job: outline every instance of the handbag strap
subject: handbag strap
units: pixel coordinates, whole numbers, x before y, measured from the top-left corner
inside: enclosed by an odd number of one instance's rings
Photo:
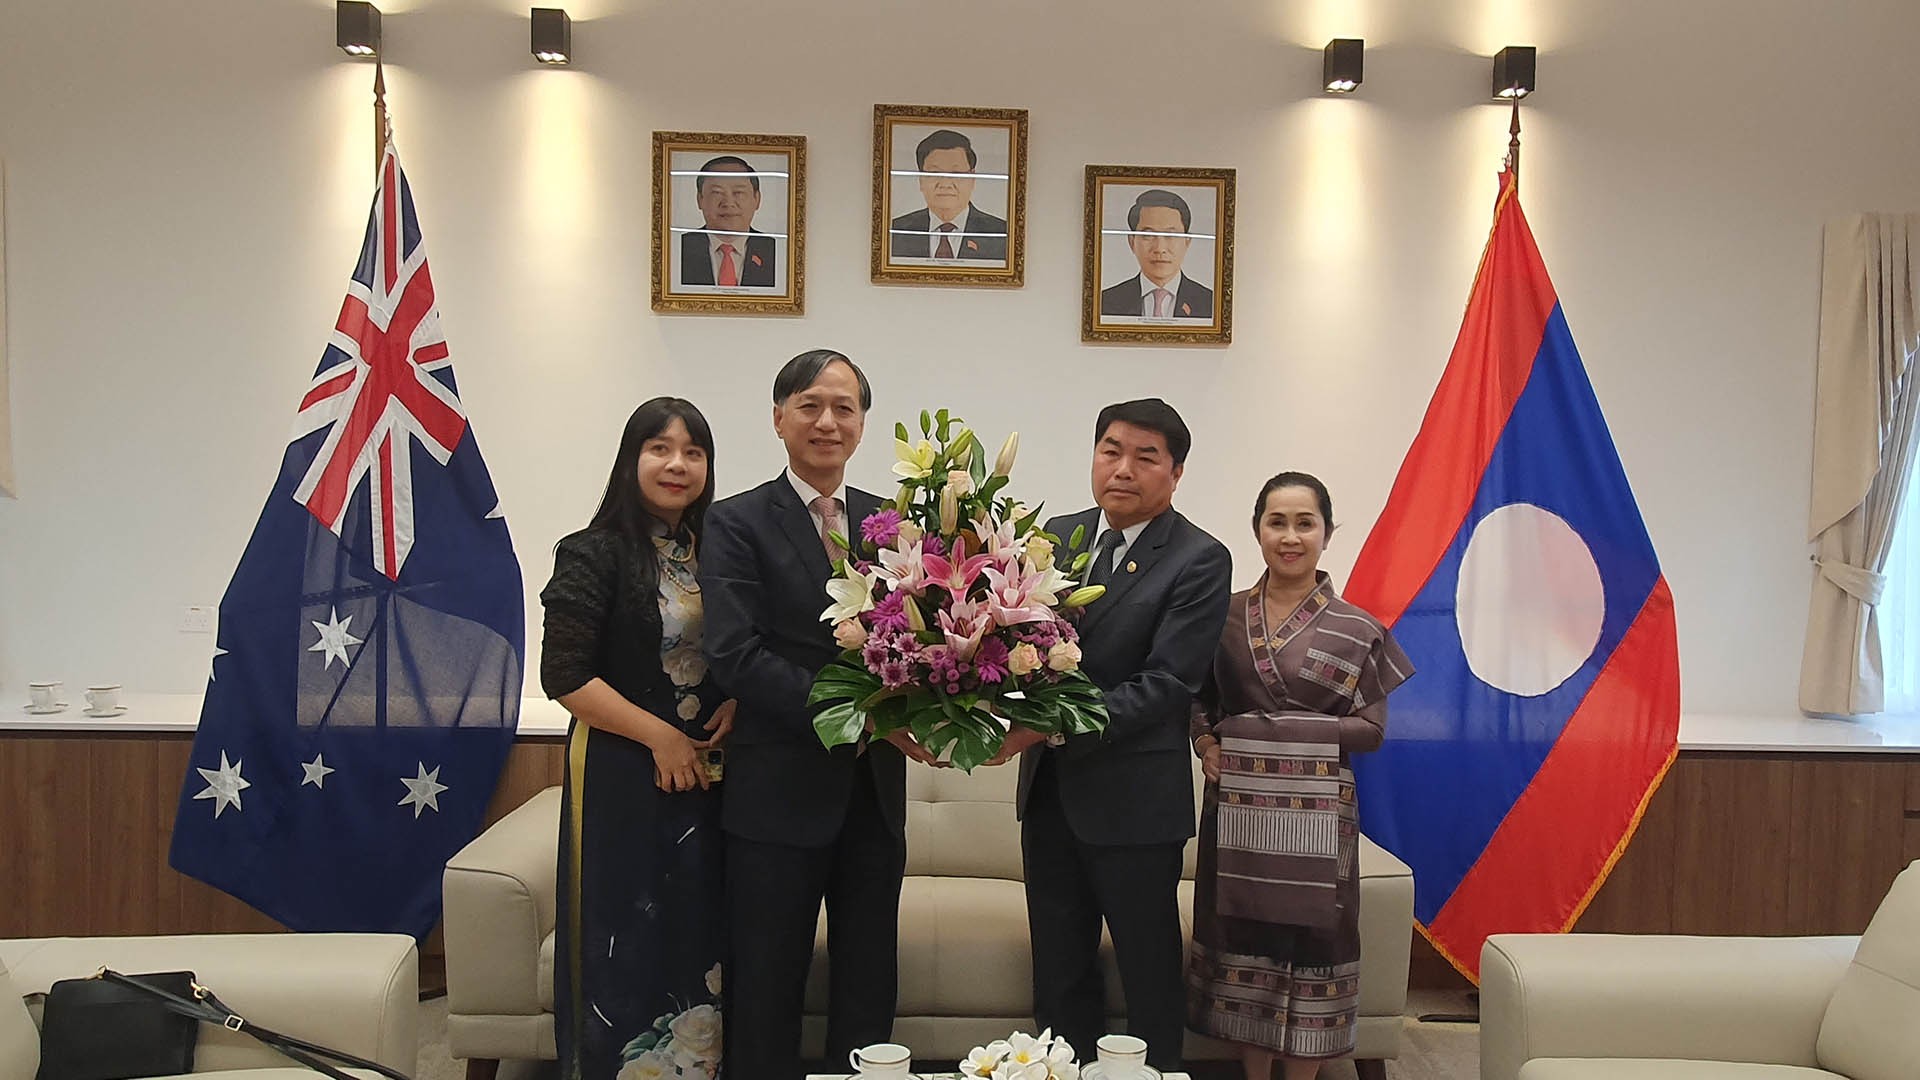
[[[357,1080],[322,1058],[328,1058],[350,1067],[373,1071],[392,1080],[410,1080],[404,1074],[375,1062],[278,1032],[247,1021],[218,999],[213,992],[196,981],[192,983],[193,999],[187,999],[142,981],[102,967],[95,977],[147,994],[172,1012],[247,1035],[293,1060],[334,1080]]]

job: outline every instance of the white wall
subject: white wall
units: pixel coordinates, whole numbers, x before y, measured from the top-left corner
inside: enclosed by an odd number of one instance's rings
[[[1092,413],[1107,400],[1160,393],[1181,408],[1198,436],[1177,504],[1232,545],[1243,582],[1258,566],[1245,518],[1259,480],[1285,466],[1325,476],[1346,528],[1329,559],[1341,576],[1381,505],[1448,353],[1486,228],[1508,117],[1485,100],[1491,52],[1507,42],[1539,46],[1541,92],[1526,105],[1525,202],[1678,600],[1686,708],[1699,713],[1791,709],[1804,619],[1806,505],[1821,222],[1843,211],[1914,208],[1920,165],[1912,60],[1920,9],[1912,0],[1623,0],[1051,2],[572,0],[578,66],[538,71],[527,53],[526,7],[508,0],[385,0],[388,78],[400,148],[415,188],[461,390],[522,552],[533,624],[553,542],[590,513],[626,412],[655,392],[694,398],[715,422],[723,493],[760,481],[779,467],[766,388],[781,359],[824,343],[861,360],[878,386],[872,434],[852,473],[872,487],[886,477],[890,423],[926,405],[949,405],[988,434],[1022,430],[1021,495],[1082,505]],[[201,687],[212,640],[176,631],[183,606],[217,601],[272,481],[292,412],[338,307],[371,195],[370,69],[332,48],[332,5],[322,0],[0,0],[0,152],[8,166],[6,237],[19,501],[0,501],[0,687],[45,677],[174,692]],[[648,134],[656,128],[803,133],[809,137],[808,314],[800,319],[656,316],[648,309]],[[871,106],[876,102],[1017,106],[1031,109],[1029,284],[1020,291],[877,287],[867,281]],[[1093,347],[1077,341],[1083,164],[1231,165],[1239,170],[1236,342],[1228,349]],[[1315,94],[1320,45],[1335,35],[1367,38],[1367,82],[1353,100]],[[961,43],[930,66],[929,40]]]

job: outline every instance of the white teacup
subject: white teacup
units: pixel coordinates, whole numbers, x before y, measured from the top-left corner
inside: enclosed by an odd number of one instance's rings
[[[50,711],[56,707],[61,684],[55,680],[51,682],[34,682],[29,684],[29,704],[32,709],[42,711]]]
[[[97,712],[110,712],[118,708],[121,687],[118,683],[89,686],[84,694],[90,710]]]
[[[879,1043],[856,1049],[849,1054],[849,1063],[857,1076],[868,1078],[904,1078],[908,1076],[911,1065],[911,1050],[904,1045],[891,1043]]]
[[[1132,1080],[1136,1077],[1146,1077],[1146,1058],[1148,1046],[1144,1040],[1135,1036],[1123,1034],[1106,1034],[1097,1041],[1097,1055],[1103,1077],[1113,1080]]]

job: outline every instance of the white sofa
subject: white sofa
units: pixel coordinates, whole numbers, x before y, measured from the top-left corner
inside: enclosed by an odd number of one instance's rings
[[[189,970],[238,1014],[267,1028],[353,1054],[412,1075],[418,1058],[418,964],[413,940],[406,936],[346,934],[264,934],[157,937],[0,939],[0,1080],[31,1080],[39,1066],[38,999],[57,980],[86,977],[104,966],[128,974]],[[311,1080],[316,1074],[245,1035],[202,1023],[198,1033],[194,1075],[216,1074],[223,1080]]]
[[[926,1059],[961,1058],[969,1048],[1032,1026],[1030,955],[1017,821],[1013,809],[1015,770],[1008,767],[962,772],[909,767],[908,863],[901,904],[899,1009],[893,1037]],[[498,822],[449,862],[444,883],[450,1049],[454,1057],[470,1059],[469,1076],[487,1076],[498,1059],[552,1059],[555,1055],[552,1007],[559,788],[548,788]],[[1387,852],[1363,839],[1361,866],[1362,972],[1358,1051],[1363,1076],[1384,1076],[1382,1060],[1398,1057],[1407,987],[1413,894],[1410,869]],[[807,994],[807,1053],[818,1056],[823,1039],[826,981],[823,918]],[[1189,1035],[1187,1055],[1199,1061],[1230,1056],[1227,1046]],[[1180,896],[1184,928],[1190,930],[1194,845],[1190,843]],[[1105,949],[1110,1015],[1122,1016],[1118,977],[1110,946]]]
[[[1481,962],[1481,1080],[1913,1080],[1920,1077],[1920,862],[1901,873],[1862,937],[1773,938],[1583,935],[1498,935],[1486,941]]]

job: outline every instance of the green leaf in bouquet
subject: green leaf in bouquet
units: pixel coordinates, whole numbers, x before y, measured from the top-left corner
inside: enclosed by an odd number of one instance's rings
[[[1069,549],[1078,549],[1082,546],[1086,533],[1086,527],[1083,523],[1075,527],[1068,544]]]
[[[897,421],[894,429],[894,433],[897,441],[904,443],[911,443],[910,433],[905,424]]]
[[[988,741],[978,730],[968,729],[963,731],[954,742],[950,757],[954,766],[968,773],[988,760],[997,752],[998,740]]]
[[[814,728],[823,745],[828,748],[855,743],[866,727],[866,713],[850,701],[823,710],[814,717]]]
[[[983,452],[976,452],[971,454],[967,467],[975,491],[983,489],[988,472],[988,465]],[[969,433],[969,437],[973,444],[977,445],[977,441]]]
[[[949,441],[952,421],[948,410],[943,408],[935,414],[938,440],[943,444]]]
[[[1031,532],[1035,531],[1036,524],[1040,518],[1044,502],[1030,511],[1027,515],[1016,522],[1015,530],[1017,536],[1025,536]]]
[[[1010,477],[1003,475],[996,475],[987,480],[981,488],[981,498],[991,501],[1010,481]]]

